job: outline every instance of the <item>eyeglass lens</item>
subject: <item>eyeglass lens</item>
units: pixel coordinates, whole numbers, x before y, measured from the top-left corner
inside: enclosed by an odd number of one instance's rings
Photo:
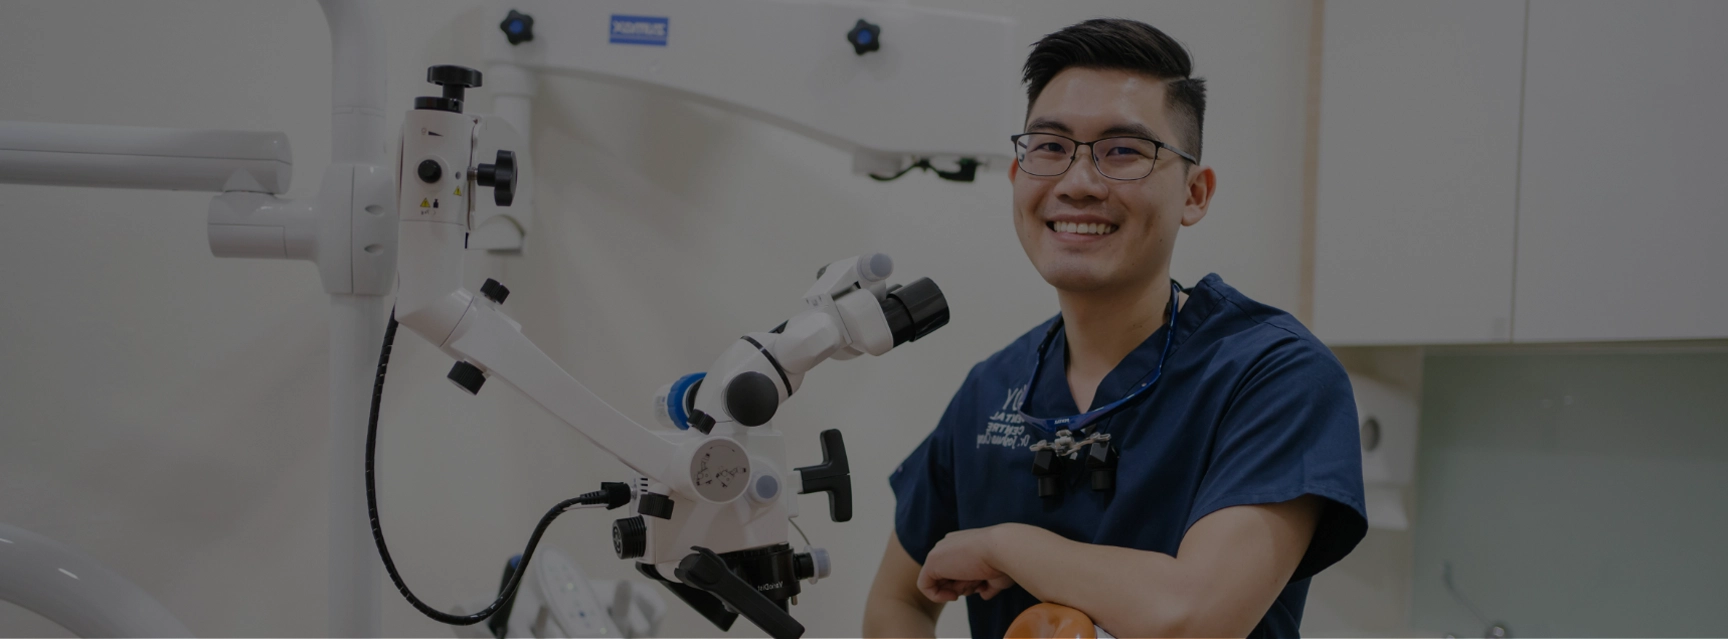
[[[1142,178],[1150,174],[1157,157],[1158,147],[1151,141],[1139,138],[1119,137],[1099,140],[1090,145],[1095,163],[1101,174],[1112,179],[1129,180]],[[1076,149],[1079,143],[1066,137],[1052,134],[1032,133],[1020,137],[1015,141],[1020,170],[1039,176],[1055,176],[1064,173],[1077,158]]]

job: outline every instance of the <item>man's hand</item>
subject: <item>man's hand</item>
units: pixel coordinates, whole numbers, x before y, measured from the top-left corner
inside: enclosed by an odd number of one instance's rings
[[[949,533],[931,549],[918,577],[918,589],[932,601],[948,602],[976,593],[987,599],[1014,585],[1014,580],[995,566],[990,556],[993,549],[991,537],[999,527],[965,530]]]

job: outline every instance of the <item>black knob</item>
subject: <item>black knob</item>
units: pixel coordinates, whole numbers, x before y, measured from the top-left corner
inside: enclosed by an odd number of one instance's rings
[[[448,90],[455,89],[476,88],[482,86],[482,74],[477,70],[456,65],[436,65],[428,68],[427,75],[427,81],[444,87]],[[458,95],[453,97],[462,97]]]
[[[520,13],[512,8],[504,20],[499,25],[511,45],[517,45],[534,39],[533,32],[534,19],[531,15]]]
[[[430,183],[435,183],[441,178],[441,167],[437,161],[430,159],[425,159],[417,166],[417,175],[423,182]]]
[[[861,56],[869,52],[880,50],[880,27],[859,18],[853,29],[847,33],[847,41],[852,44],[856,54]]]
[[[512,204],[517,181],[517,167],[514,152],[500,149],[497,154],[496,164],[482,164],[477,167],[476,174],[477,184],[494,188],[494,200],[497,205],[507,207]]]
[[[494,279],[488,278],[482,285],[480,291],[484,297],[497,304],[503,304],[510,293],[509,289]]]
[[[444,89],[441,97],[419,97],[415,99],[414,105],[416,109],[431,110],[441,110],[461,114],[465,89],[482,86],[482,74],[477,70],[454,65],[438,65],[428,68],[426,81],[439,85]]]
[[[779,399],[777,387],[767,375],[754,371],[749,371],[735,377],[728,382],[724,394],[726,408],[728,413],[741,424],[751,427],[758,426],[768,422],[777,411]]]
[[[448,379],[471,394],[477,394],[486,380],[485,375],[478,367],[465,361],[458,361],[452,367],[447,376]]]
[[[612,532],[615,553],[621,559],[634,559],[644,556],[646,547],[646,532],[645,521],[641,515],[616,520],[613,525]]]

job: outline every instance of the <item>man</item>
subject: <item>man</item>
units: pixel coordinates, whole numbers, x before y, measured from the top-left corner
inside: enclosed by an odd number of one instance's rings
[[[1017,159],[1010,170],[1016,231],[1029,259],[1058,294],[1061,313],[973,368],[934,431],[890,478],[898,500],[895,528],[867,603],[866,636],[931,636],[943,603],[965,597],[974,637],[1001,637],[1017,614],[1039,601],[1073,607],[1116,636],[1296,636],[1311,576],[1345,556],[1366,533],[1355,410],[1347,376],[1328,350],[1289,314],[1250,300],[1213,274],[1183,290],[1167,275],[1177,230],[1201,221],[1217,186],[1215,172],[1199,163],[1205,89],[1182,46],[1150,25],[1126,20],[1090,20],[1049,35],[1036,44],[1023,69],[1030,96],[1025,133],[1014,137]]]

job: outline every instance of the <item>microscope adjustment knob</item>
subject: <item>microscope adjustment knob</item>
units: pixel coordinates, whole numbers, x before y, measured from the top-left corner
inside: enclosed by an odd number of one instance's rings
[[[462,114],[464,94],[466,89],[481,86],[482,74],[477,70],[454,65],[438,65],[427,68],[427,81],[441,86],[443,90],[441,97],[416,97],[414,103],[414,108],[420,110],[439,110]]]
[[[429,184],[437,182],[441,177],[441,167],[436,160],[429,159],[425,159],[417,165],[416,173],[417,177],[422,181]]]
[[[431,83],[446,87],[476,88],[482,86],[482,75],[480,71],[470,68],[454,65],[436,65],[428,68],[427,75],[427,81]]]
[[[852,44],[856,55],[860,56],[880,49],[880,35],[881,29],[879,25],[870,23],[863,19],[859,19],[852,30],[847,33],[847,41]]]
[[[448,373],[447,378],[459,387],[471,394],[477,394],[486,380],[484,372],[476,366],[466,361],[457,361]]]
[[[750,427],[760,426],[770,421],[777,411],[779,400],[779,392],[772,380],[765,374],[750,370],[733,378],[728,383],[723,393],[727,412],[741,424]]]
[[[644,556],[646,547],[646,530],[645,521],[641,515],[619,519],[614,522],[612,533],[615,553],[621,559],[625,560],[639,558]]]
[[[534,39],[533,31],[534,17],[515,10],[510,10],[506,18],[498,25],[505,35],[509,43],[514,46]]]
[[[494,202],[499,206],[509,207],[512,203],[517,183],[517,165],[514,152],[506,150],[501,150],[497,152],[496,164],[480,164],[476,170],[476,180],[479,185],[494,188]]]
[[[503,304],[510,293],[509,289],[494,279],[489,278],[481,286],[480,291],[485,298],[496,304]]]

